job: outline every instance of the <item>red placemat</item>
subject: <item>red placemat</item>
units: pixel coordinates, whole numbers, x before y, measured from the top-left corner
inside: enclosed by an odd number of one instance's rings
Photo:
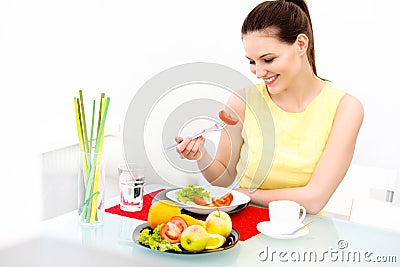
[[[109,208],[105,209],[106,212],[136,219],[141,220],[147,221],[148,212],[150,207],[152,203],[153,198],[160,192],[161,192],[166,189],[161,189],[144,195],[143,198],[143,207],[141,211],[131,212],[124,211],[120,209],[120,205],[119,204]]]
[[[237,229],[240,235],[240,240],[243,241],[248,239],[259,233],[256,227],[259,222],[265,221],[269,221],[269,216],[268,209],[259,207],[251,206],[247,206],[245,209],[237,213],[230,215],[232,220],[232,224],[235,229]]]
[[[235,229],[239,232],[241,241],[244,241],[250,238],[259,233],[256,227],[259,222],[264,221],[269,221],[269,216],[268,209],[259,207],[251,206],[247,206],[245,209],[237,213],[230,215],[232,220],[232,224]],[[106,209],[105,211],[110,213],[141,220],[147,221],[148,211],[152,203],[153,198],[159,193],[165,189],[161,189],[145,195],[144,194],[143,207],[141,211],[133,212],[128,212],[121,210],[119,204],[112,207]]]

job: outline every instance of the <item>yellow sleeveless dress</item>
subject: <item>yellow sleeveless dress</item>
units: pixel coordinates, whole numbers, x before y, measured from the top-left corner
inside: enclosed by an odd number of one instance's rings
[[[286,112],[276,105],[271,99],[264,83],[246,89],[246,108],[242,134],[244,141],[241,149],[239,161],[237,165],[238,178],[240,187],[248,188],[274,189],[306,186],[309,181],[316,166],[323,152],[332,128],[333,122],[338,105],[345,92],[336,88],[327,81],[320,93],[308,106],[305,111],[297,113]]]

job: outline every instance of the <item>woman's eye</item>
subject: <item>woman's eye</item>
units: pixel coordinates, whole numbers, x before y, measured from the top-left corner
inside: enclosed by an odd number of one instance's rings
[[[270,58],[266,59],[263,59],[265,63],[269,63],[273,62],[275,58]],[[252,65],[256,64],[254,60],[249,60],[250,65]]]

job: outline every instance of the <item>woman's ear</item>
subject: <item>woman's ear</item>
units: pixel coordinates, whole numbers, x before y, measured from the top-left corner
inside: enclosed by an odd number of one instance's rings
[[[307,36],[308,35],[303,34],[299,34],[297,37],[296,42],[297,48],[301,55],[306,54],[308,46],[309,40]]]

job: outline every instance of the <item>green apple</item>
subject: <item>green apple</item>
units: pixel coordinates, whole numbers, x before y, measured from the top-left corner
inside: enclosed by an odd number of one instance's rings
[[[219,234],[225,237],[225,238],[229,236],[232,230],[232,221],[230,217],[226,212],[217,210],[212,212],[207,216],[206,221],[206,229],[208,233],[213,234]]]
[[[209,237],[209,236],[205,228],[199,225],[192,225],[188,227],[182,232],[180,240],[181,244],[181,245],[185,250],[192,251],[199,251],[204,250],[207,244]]]

